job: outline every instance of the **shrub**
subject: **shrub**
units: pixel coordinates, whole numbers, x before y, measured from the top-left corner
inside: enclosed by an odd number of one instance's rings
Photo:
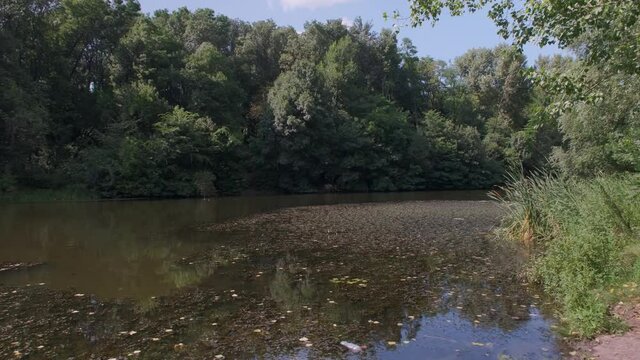
[[[509,210],[501,231],[509,238],[525,242],[532,249],[532,259],[529,275],[544,286],[546,290],[556,298],[561,306],[561,314],[570,331],[589,337],[601,331],[611,330],[615,323],[608,314],[608,306],[617,298],[609,294],[608,289],[621,287],[626,282],[640,280],[639,273],[640,251],[634,251],[640,244],[640,203],[636,191],[638,178],[632,175],[618,176],[603,176],[588,180],[558,178],[548,174],[537,174],[534,178],[512,179],[497,196]]]

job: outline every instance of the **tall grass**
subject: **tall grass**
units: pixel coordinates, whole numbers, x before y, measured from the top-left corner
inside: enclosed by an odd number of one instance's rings
[[[618,301],[622,295],[619,289],[632,287],[640,281],[640,198],[638,194],[639,177],[630,175],[620,176],[603,176],[587,180],[558,178],[547,174],[539,174],[529,178],[513,179],[495,195],[509,211],[500,231],[508,238],[523,242],[531,251],[531,263],[529,276],[543,285],[545,289],[557,299],[560,305],[561,318],[572,333],[585,337],[590,337],[600,332],[613,330],[619,324],[608,314],[611,304]]]

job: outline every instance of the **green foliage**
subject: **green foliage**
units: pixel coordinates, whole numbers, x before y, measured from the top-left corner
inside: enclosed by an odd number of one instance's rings
[[[505,190],[512,211],[505,231],[536,246],[533,276],[560,300],[567,323],[586,336],[610,326],[604,290],[640,275],[637,204],[632,175],[640,171],[640,69],[639,10],[636,0],[526,0],[522,2],[499,0],[410,0],[414,24],[437,19],[447,8],[454,16],[486,7],[505,39],[512,39],[515,46],[500,45],[492,49],[471,49],[450,64],[427,57],[421,58],[411,41],[386,28],[375,34],[372,24],[356,19],[349,29],[338,20],[308,22],[302,34],[268,20],[251,24],[204,9],[160,10],[151,15],[142,14],[137,0],[5,0],[0,8],[0,191],[3,199],[29,198],[21,189],[39,187],[32,199],[68,199],[90,197],[188,197],[238,193],[248,188],[294,192],[341,191],[397,191],[427,189],[487,188],[500,183],[509,169],[521,169],[526,176],[550,167],[563,177],[536,176],[511,183]],[[528,43],[556,44],[575,52],[576,58],[542,58],[531,68],[520,50]]]
[[[109,139],[109,146],[100,146],[88,149],[81,154],[80,163],[71,172],[78,173],[104,196],[111,197],[171,197],[210,196],[218,192],[231,193],[239,191],[243,185],[242,170],[237,168],[238,157],[242,156],[238,151],[238,141],[227,128],[217,126],[209,119],[176,107],[172,112],[161,115],[149,137],[129,135],[121,139]]]
[[[480,134],[475,128],[463,125],[458,125],[434,112],[428,112],[419,126],[419,130],[425,138],[431,152],[432,165],[426,179],[432,188],[483,188],[500,181],[500,173],[494,173],[490,171],[491,167],[485,153]]]
[[[422,59],[409,39],[398,40],[395,31],[372,32],[372,25],[357,19],[349,29],[338,20],[307,23],[302,33],[267,20],[252,24],[228,18],[209,9],[158,11],[151,15],[142,14],[137,1],[71,0],[11,0],[0,11],[0,43],[6,51],[0,59],[0,165],[19,187],[60,188],[72,183],[108,197],[176,197],[236,193],[248,188],[294,192],[337,191],[384,191],[489,187],[500,182],[505,169],[524,160],[541,165],[548,152],[534,152],[538,143],[528,125],[533,116],[528,111],[533,86],[521,73],[526,66],[524,57],[508,46],[472,50],[450,65],[427,57]],[[626,137],[618,142],[617,161],[628,163],[634,146]],[[559,145],[555,138],[544,149]]]
[[[636,61],[640,56],[640,44],[637,39],[640,32],[640,8],[635,0],[604,1],[596,0],[527,0],[520,2],[497,0],[411,0],[411,17],[415,25],[422,24],[425,20],[434,22],[438,20],[443,10],[448,10],[454,15],[460,15],[466,12],[474,12],[485,7],[489,8],[489,17],[499,26],[499,32],[505,39],[512,38],[519,47],[532,42],[540,45],[557,44],[562,48],[574,47],[581,42],[587,45],[580,49],[587,63],[594,65],[602,65],[628,73],[640,73],[640,66]]]
[[[215,187],[216,176],[212,173],[208,171],[202,171],[200,172],[196,172],[193,176],[195,185],[197,189],[199,195],[206,198],[215,195],[217,191]]]
[[[321,68],[322,73],[328,88],[332,94],[333,103],[344,102],[346,96],[353,97],[353,89],[357,94],[359,79],[358,78],[360,74],[356,64],[356,49],[353,40],[349,37],[344,37],[331,45],[325,55]]]
[[[470,50],[455,60],[455,69],[458,75],[473,98],[478,116],[486,119],[496,116],[505,116],[517,127],[522,127],[524,121],[522,112],[529,99],[529,85],[524,73],[525,65],[525,57],[512,48],[502,45],[492,49],[474,49]]]
[[[184,78],[187,86],[188,108],[192,111],[208,116],[220,118],[222,124],[239,128],[242,123],[241,113],[243,109],[245,94],[235,80],[227,58],[210,43],[202,43],[186,60]]]
[[[606,1],[594,0],[551,0],[547,1],[529,0],[518,2],[506,0],[472,0],[468,1],[448,0],[409,0],[411,9],[411,19],[414,26],[420,25],[425,21],[437,22],[443,10],[447,10],[455,16],[468,12],[472,13],[483,8],[488,8],[488,15],[499,28],[498,33],[506,39],[511,39],[518,48],[531,43],[542,46],[555,44],[564,49],[572,49],[587,68],[594,67],[600,72],[612,75],[619,74],[636,75],[640,74],[640,66],[638,62],[640,55],[640,8],[635,0]],[[549,92],[563,95],[564,99],[553,105],[561,110],[570,109],[575,102],[589,101],[594,102],[598,100],[600,94],[592,88],[597,85],[584,72],[572,73],[549,74],[542,70],[535,73],[533,78]],[[396,18],[400,18],[400,13],[395,13]]]
[[[425,186],[424,169],[419,156],[429,156],[425,153],[412,154],[410,150],[422,140],[410,125],[407,113],[401,111],[388,101],[380,97],[371,97],[368,112],[362,119],[355,119],[364,130],[367,137],[367,145],[364,156],[360,159],[364,160],[362,178],[367,179],[367,187],[374,191],[386,191],[413,190]]]
[[[140,133],[148,135],[153,131],[153,125],[161,114],[166,113],[169,109],[167,102],[159,96],[157,89],[152,84],[137,81],[122,87],[115,90],[115,99],[120,106],[119,119],[115,119],[112,127],[117,127],[119,131],[131,134]]]
[[[636,267],[640,258],[638,253],[629,250],[640,246],[640,209],[637,192],[638,176],[600,177],[590,180],[561,179],[540,173],[537,177],[515,180],[504,187],[500,198],[510,210],[504,225],[507,235],[515,240],[524,241],[534,248],[535,258],[532,265],[531,277],[543,284],[546,290],[557,298],[562,307],[561,316],[571,331],[583,336],[589,336],[611,329],[615,324],[608,311],[609,305],[620,299],[614,295],[628,282],[640,281]]]
[[[568,146],[557,149],[554,154],[554,159],[558,165],[569,173],[580,175],[592,175],[602,172],[610,173],[621,172],[640,172],[640,145],[638,141],[640,133],[640,79],[638,75],[630,76],[619,75],[610,77],[599,73],[595,73],[590,76],[598,77],[598,90],[604,94],[602,100],[596,103],[580,103],[562,114],[558,121]]]
[[[15,190],[16,182],[15,178],[10,174],[4,174],[0,175],[0,194],[11,192]]]
[[[493,116],[485,125],[487,134],[483,140],[490,158],[505,164],[519,162],[527,177],[511,180],[500,197],[510,211],[502,230],[507,236],[524,242],[533,249],[532,277],[543,284],[547,291],[557,298],[562,307],[561,315],[571,331],[587,337],[613,328],[615,324],[608,314],[609,306],[622,296],[619,291],[627,281],[638,281],[640,208],[637,194],[640,148],[639,98],[640,10],[637,1],[561,0],[515,2],[498,0],[410,0],[414,25],[427,20],[436,21],[445,9],[456,15],[489,7],[488,15],[499,26],[499,33],[519,47],[532,42],[541,45],[554,44],[575,50],[577,60],[558,57],[541,59],[536,63],[531,101],[525,94],[526,83],[516,69],[520,61],[515,54],[496,71],[488,71],[492,53],[485,51],[471,52],[457,60],[461,72],[467,74],[472,104],[477,98],[481,116]],[[502,74],[501,79],[508,79],[497,112],[485,108],[487,104],[495,104],[500,92],[492,73]],[[547,157],[562,177],[556,177],[535,171],[547,167]]]

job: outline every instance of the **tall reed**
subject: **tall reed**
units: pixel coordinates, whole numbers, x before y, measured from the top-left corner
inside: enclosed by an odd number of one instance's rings
[[[529,276],[543,285],[546,291],[555,297],[560,305],[560,315],[571,332],[586,337],[616,328],[617,324],[609,314],[610,305],[619,300],[617,289],[640,282],[640,199],[638,195],[638,177],[633,175],[601,176],[591,179],[560,178],[546,173],[538,173],[531,177],[512,177],[508,183],[492,196],[509,209],[499,233],[512,240],[523,242],[531,251],[531,256]]]

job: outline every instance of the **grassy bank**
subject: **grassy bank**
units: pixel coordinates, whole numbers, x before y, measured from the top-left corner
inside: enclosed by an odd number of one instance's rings
[[[546,291],[554,296],[560,305],[561,317],[568,331],[575,335],[589,337],[601,332],[610,331],[620,328],[621,324],[608,314],[611,305],[638,295],[637,285],[640,281],[640,180],[639,176],[599,177],[591,180],[559,179],[545,175],[537,177],[512,181],[498,197],[510,210],[501,230],[509,238],[523,242],[529,247],[532,257],[529,276],[543,285]]]

